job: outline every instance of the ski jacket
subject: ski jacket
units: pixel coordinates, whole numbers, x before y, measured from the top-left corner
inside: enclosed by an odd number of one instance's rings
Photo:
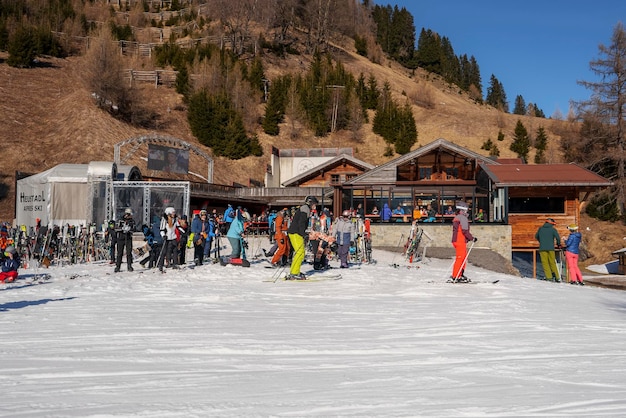
[[[382,221],[388,221],[390,220],[392,216],[392,212],[387,203],[385,203],[383,207],[382,213],[381,215]]]
[[[309,222],[310,209],[308,205],[304,204],[296,212],[293,217],[292,221],[288,229],[288,234],[297,234],[304,238],[305,237]]]
[[[160,226],[160,222],[157,217],[154,218],[156,218],[153,224],[152,229],[152,234],[154,238],[154,243],[158,244],[162,244],[163,240],[163,236],[161,235]]]
[[[278,216],[276,213],[270,213],[270,214],[267,219],[269,232],[272,234],[276,232],[277,228],[277,224],[276,224]]]
[[[178,228],[180,228],[177,218],[174,218],[171,224],[168,220],[168,215],[162,217],[160,224],[160,234],[163,239],[168,241],[177,240],[178,237],[176,232]]]
[[[236,214],[235,215],[235,210],[231,207],[229,206],[225,212],[224,215],[224,222],[228,223],[233,222],[234,219]]]
[[[14,254],[13,258],[7,257],[4,258],[1,263],[1,271],[5,273],[13,271],[17,271],[20,265],[20,263],[19,256],[15,255]]]
[[[468,219],[466,215],[460,213],[455,216],[453,220],[453,230],[451,243],[456,243],[461,237],[461,234],[464,238],[466,243],[470,241],[475,240],[471,233]]]
[[[582,234],[579,232],[572,232],[568,237],[565,242],[566,251],[567,251],[574,254],[579,254],[579,246],[582,239]]]
[[[332,229],[333,229],[332,234],[336,239],[337,245],[349,245],[355,238],[355,228],[353,223],[349,220],[339,217],[335,222]]]
[[[244,225],[243,218],[238,210],[236,215],[231,224],[226,235],[229,238],[234,238],[238,239],[242,238],[244,231]]]
[[[281,214],[277,215],[274,221],[275,225],[275,232],[274,236],[277,241],[284,238],[287,234],[288,224],[288,219]]]
[[[132,217],[125,216],[120,220],[119,220],[117,224],[115,229],[119,238],[123,238],[130,237],[135,229],[135,223]]]
[[[539,228],[534,237],[539,241],[539,251],[552,251],[555,249],[555,245],[559,246],[561,241],[560,237],[557,231],[551,223],[545,221],[544,225]]]
[[[205,240],[209,237],[214,237],[215,234],[213,225],[207,218],[204,222],[200,217],[195,217],[192,221],[191,228],[190,232],[196,237],[199,237],[203,232],[207,235],[202,236]]]

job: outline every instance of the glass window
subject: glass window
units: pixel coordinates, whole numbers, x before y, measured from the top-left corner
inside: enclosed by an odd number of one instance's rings
[[[557,197],[516,197],[509,199],[509,213],[565,213],[565,199]]]

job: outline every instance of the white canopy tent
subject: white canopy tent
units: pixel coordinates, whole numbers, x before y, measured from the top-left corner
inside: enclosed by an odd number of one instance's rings
[[[16,187],[16,224],[34,228],[39,218],[41,225],[87,225],[93,222],[100,223],[110,218],[112,210],[112,182],[118,179],[118,166],[113,162],[95,161],[88,164],[61,164],[43,172],[18,180]],[[122,167],[124,178],[140,179],[141,175],[138,169],[134,166]]]
[[[89,164],[60,164],[46,171],[18,180],[16,190],[16,225],[36,226],[36,220],[40,219],[42,225],[55,224],[85,225],[88,219],[88,208],[87,201],[89,196],[88,177]]]
[[[108,220],[118,219],[126,208],[132,208],[135,213],[134,217],[137,224],[150,224],[155,216],[159,217],[166,206],[174,206],[182,214],[188,214],[190,195],[189,182],[141,182],[141,173],[136,166],[118,166],[112,162],[92,162],[88,164],[61,164],[41,173],[18,180],[16,190],[16,225],[34,227],[39,219],[42,225],[70,225],[74,226],[95,224],[103,228]]]

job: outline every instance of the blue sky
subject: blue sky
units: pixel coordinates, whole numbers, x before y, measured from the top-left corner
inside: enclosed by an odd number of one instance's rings
[[[394,5],[406,8],[413,16],[417,39],[422,28],[430,29],[449,39],[457,56],[464,54],[475,57],[479,66],[485,96],[492,73],[502,83],[512,112],[516,96],[521,94],[526,103],[536,103],[549,118],[557,109],[566,117],[570,100],[583,100],[590,97],[591,91],[577,84],[577,80],[596,81],[597,77],[589,69],[589,62],[599,57],[599,44],[609,45],[615,25],[620,21],[626,25],[626,0],[599,0],[593,1],[571,0],[530,0],[513,2],[488,0],[484,1],[451,0],[447,1],[425,0],[392,0],[387,2],[375,1],[379,6]]]

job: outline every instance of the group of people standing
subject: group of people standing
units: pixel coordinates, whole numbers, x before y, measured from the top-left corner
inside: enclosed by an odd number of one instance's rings
[[[569,273],[569,279],[571,284],[584,285],[583,277],[578,264],[582,235],[578,230],[578,226],[574,224],[568,225],[569,236],[565,239],[562,239],[555,227],[556,221],[552,218],[548,218],[542,226],[536,232],[535,237],[539,243],[539,253],[541,262],[544,272],[544,280],[548,280],[558,282],[562,281],[561,272],[557,267],[555,247],[560,250],[564,248],[567,269]]]
[[[286,267],[291,258],[288,280],[303,280],[307,278],[300,270],[305,257],[307,243],[311,243],[316,269],[329,268],[326,256],[331,245],[335,245],[341,268],[347,268],[350,246],[354,243],[356,232],[353,221],[354,211],[346,210],[332,222],[330,214],[327,210],[316,211],[318,200],[313,196],[307,196],[303,205],[290,211],[286,208],[270,215],[272,237],[276,247],[270,252],[272,267]],[[143,266],[149,261],[149,268],[156,266],[162,273],[165,265],[175,269],[184,263],[188,237],[192,237],[194,260],[195,265],[201,265],[209,257],[212,245],[220,234],[220,228],[214,212],[210,215],[204,208],[193,218],[190,228],[185,216],[179,218],[174,207],[167,207],[158,223],[158,228],[144,225],[144,235],[150,247],[150,253],[140,262]],[[534,235],[539,243],[539,253],[546,280],[560,282],[562,278],[556,262],[555,248],[564,249],[571,284],[584,284],[578,264],[579,248],[582,238],[577,225],[568,225],[569,236],[562,240],[555,227],[555,220],[549,217]],[[452,226],[452,244],[455,249],[455,257],[450,279],[454,282],[466,282],[471,281],[464,275],[468,257],[467,243],[478,241],[470,231],[470,223],[468,217],[468,205],[460,200],[456,205]],[[113,226],[112,261],[116,263],[115,272],[120,272],[124,252],[126,253],[127,271],[133,271],[132,233],[135,229],[132,209],[126,209],[122,218]],[[224,214],[224,229],[232,250],[230,259],[239,259],[245,251],[245,213],[242,208],[233,209],[230,204]],[[8,265],[15,254],[9,249],[5,253],[4,263]]]
[[[340,263],[340,268],[348,268],[349,250],[355,239],[356,229],[352,220],[354,211],[346,210],[332,222],[329,210],[317,211],[318,199],[313,196],[307,196],[302,206],[290,210],[286,208],[270,216],[270,220],[273,224],[269,229],[274,231],[273,238],[276,246],[265,254],[272,257],[271,262],[274,267],[286,267],[289,263],[289,273],[286,277],[287,280],[306,280],[306,275],[301,272],[301,267],[305,257],[307,245],[310,244],[313,260],[314,269],[319,270],[329,268],[327,254],[331,248],[336,249]],[[291,263],[287,262],[291,253]]]

